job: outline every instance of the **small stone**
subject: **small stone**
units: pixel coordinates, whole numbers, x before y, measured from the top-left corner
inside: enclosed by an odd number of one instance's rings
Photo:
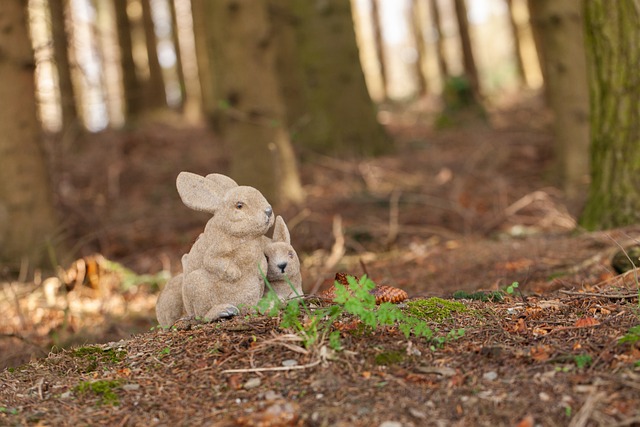
[[[550,395],[545,392],[540,392],[539,395],[540,400],[544,402],[547,402],[551,400],[551,399]]]
[[[282,395],[272,390],[269,390],[265,392],[264,397],[265,400],[270,401],[276,400],[282,398]]]
[[[378,426],[381,427],[402,427],[402,423],[397,421],[384,421]]]
[[[72,396],[72,392],[70,391],[66,391],[60,395],[60,398],[65,399],[71,398]]]
[[[126,384],[122,386],[122,389],[126,391],[135,391],[141,388],[139,384]]]
[[[283,361],[282,362],[282,366],[286,367],[290,367],[298,365],[298,364],[297,360],[293,359],[288,359]]]
[[[494,371],[490,371],[483,374],[483,379],[490,381],[496,380],[498,377],[498,376],[497,372]]]
[[[244,389],[251,389],[259,387],[261,384],[261,379],[257,377],[254,377],[245,382],[243,386]]]
[[[419,419],[426,419],[427,415],[426,413],[415,408],[409,408],[408,410],[411,416],[412,416]]]

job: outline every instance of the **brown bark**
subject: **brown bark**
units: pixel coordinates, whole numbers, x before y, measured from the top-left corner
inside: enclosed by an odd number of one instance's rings
[[[216,79],[211,70],[210,60],[207,46],[210,42],[208,39],[207,22],[205,4],[205,0],[191,0],[191,4],[196,57],[202,102],[202,109],[206,116],[211,118],[215,115],[216,105],[215,82]]]
[[[604,229],[640,223],[640,114],[640,75],[637,70],[640,59],[640,10],[636,1],[624,0],[613,2],[605,0],[586,0],[584,7],[591,103],[591,183],[588,201],[581,219],[582,225],[589,229]]]
[[[516,62],[516,73],[521,84],[522,83],[526,83],[527,79],[526,78],[524,63],[522,54],[520,46],[520,32],[516,21],[514,17],[513,10],[513,0],[507,0],[507,3],[509,11],[509,20],[512,33],[514,58]]]
[[[480,91],[478,74],[475,60],[474,58],[472,44],[469,29],[467,10],[465,0],[454,0],[455,9],[459,32],[465,76],[468,80],[472,90],[477,99],[479,99]]]
[[[429,5],[435,33],[436,33],[436,38],[438,67],[441,75],[442,81],[445,81],[450,76],[449,67],[446,59],[446,55],[444,45],[444,41],[441,22],[440,11],[436,0],[429,0]]]
[[[583,192],[589,168],[589,101],[588,97],[583,22],[581,14],[581,0],[537,0],[530,4],[534,13],[533,25],[537,28],[543,53],[546,80],[547,102],[555,114],[554,127],[556,142],[556,174],[560,183],[570,198],[579,198]]]
[[[386,56],[384,50],[384,43],[382,35],[381,20],[379,9],[379,0],[371,0],[371,19],[374,36],[375,49],[378,62],[382,89],[383,91],[383,100],[388,99],[388,81],[386,69]]]
[[[231,176],[242,184],[257,187],[272,203],[301,202],[303,195],[286,124],[285,109],[276,73],[274,33],[268,15],[266,1],[244,0],[219,0],[204,3],[207,22],[210,78],[214,77],[215,91],[218,95],[214,120],[221,135],[229,146],[231,154]]]
[[[145,97],[147,109],[161,108],[167,106],[165,85],[161,67],[159,62],[157,48],[157,38],[155,32],[150,0],[141,0],[142,10],[142,18],[145,37],[145,42],[147,53],[149,73],[148,81],[146,82]]]
[[[420,21],[418,0],[412,0],[410,13],[411,21],[411,26],[415,42],[416,54],[415,71],[418,90],[417,91],[419,95],[426,95],[428,87],[427,81],[427,77],[423,69],[423,64],[426,52],[424,37],[422,27],[422,21]]]
[[[35,67],[34,58],[27,28],[27,3],[20,0],[5,0],[0,3],[0,26],[3,30],[3,35],[0,39],[0,49],[3,53],[0,59],[0,99],[7,100],[0,109],[0,200],[0,262],[17,271],[24,259],[32,267],[41,265],[55,231],[56,221],[51,195],[52,195],[36,112],[34,73]]]
[[[384,130],[377,121],[375,107],[367,90],[357,45],[349,1],[337,1],[319,4],[302,0],[290,0],[285,4],[289,7],[277,9],[276,19],[285,15],[286,19],[279,19],[276,26],[280,34],[285,33],[287,41],[284,50],[282,41],[278,39],[280,82],[284,98],[289,126],[295,134],[295,147],[304,147],[306,152],[345,156],[375,155],[390,151],[392,146]]]
[[[170,0],[169,5],[171,16],[171,27],[172,37],[176,58],[176,73],[180,89],[181,98],[180,109],[183,109],[186,102],[187,94],[184,71],[182,64],[182,56],[178,31],[177,14],[175,3],[176,0]]]
[[[133,46],[131,32],[131,24],[127,12],[127,2],[120,0],[113,0],[116,25],[120,55],[120,62],[125,105],[125,120],[135,119],[141,112],[141,100],[140,83],[136,72],[136,68],[133,56]]]
[[[70,61],[69,56],[69,39],[66,27],[65,9],[68,5],[66,0],[49,0],[49,8],[51,20],[51,26],[53,49],[53,55],[58,76],[58,87],[60,94],[60,100],[62,116],[62,130],[65,131],[78,120],[78,112],[76,107],[75,90],[72,82]]]

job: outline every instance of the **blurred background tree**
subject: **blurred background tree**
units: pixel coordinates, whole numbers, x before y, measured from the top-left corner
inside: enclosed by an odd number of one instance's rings
[[[0,39],[0,49],[3,53],[0,63],[0,98],[6,101],[0,109],[0,191],[0,262],[11,271],[24,273],[43,263],[48,248],[52,245],[57,226],[53,202],[53,195],[40,133],[40,126],[37,119],[34,80],[35,63],[27,26],[28,12],[24,2],[20,0],[8,0],[0,3],[0,25],[3,29],[3,35]]]
[[[2,88],[12,108],[5,107],[0,202],[0,255],[14,267],[26,256],[36,264],[46,236],[51,236],[56,226],[53,203],[58,196],[61,171],[46,162],[85,148],[68,143],[76,140],[69,128],[89,133],[112,131],[124,157],[130,149],[128,135],[153,120],[192,125],[204,119],[220,139],[212,150],[226,149],[228,161],[223,171],[241,183],[255,186],[281,206],[300,204],[304,200],[298,163],[340,158],[349,160],[392,152],[396,145],[385,131],[389,111],[420,109],[438,112],[467,97],[487,109],[506,97],[542,90],[554,116],[556,183],[570,199],[584,200],[589,179],[589,149],[585,43],[588,48],[591,73],[591,194],[582,222],[590,227],[608,227],[637,221],[632,142],[636,142],[637,91],[633,71],[636,10],[632,1],[608,2],[574,0],[559,2],[540,0],[314,0],[115,0],[111,2],[88,0],[7,0],[2,17],[13,30],[1,41],[11,55],[4,55]],[[114,164],[108,180],[115,189],[121,166]],[[39,136],[42,131],[53,141],[46,154]],[[629,35],[614,34],[613,25],[624,25]],[[18,31],[27,31],[25,16],[29,16],[30,40]],[[586,43],[582,35],[583,18],[587,24]],[[452,90],[459,99],[448,100]]]

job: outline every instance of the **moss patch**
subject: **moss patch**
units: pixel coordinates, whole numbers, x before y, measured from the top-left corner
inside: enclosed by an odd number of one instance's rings
[[[452,317],[453,313],[458,313],[467,312],[468,308],[463,304],[459,302],[446,300],[441,298],[433,297],[434,298],[412,300],[408,302],[407,305],[409,314],[415,317],[426,320],[439,321]]]
[[[84,395],[91,393],[99,398],[98,405],[108,405],[115,406],[119,405],[119,397],[114,390],[120,387],[120,381],[116,380],[99,380],[91,382],[88,381],[82,382],[75,387],[74,391],[80,395]]]
[[[71,354],[74,359],[78,359],[86,362],[79,371],[88,372],[93,372],[101,365],[109,365],[118,363],[126,357],[127,353],[125,350],[107,349],[97,346],[87,346],[76,348],[71,350]]]
[[[400,352],[396,351],[389,351],[380,353],[375,356],[374,361],[376,365],[390,365],[402,362],[404,359],[404,354]]]

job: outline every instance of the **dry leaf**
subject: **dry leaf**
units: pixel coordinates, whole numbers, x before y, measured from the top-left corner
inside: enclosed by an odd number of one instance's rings
[[[600,324],[600,322],[596,319],[592,317],[584,317],[576,320],[574,326],[578,328],[592,327]]]
[[[551,350],[552,350],[550,346],[546,345],[541,345],[530,348],[530,355],[535,361],[542,362],[548,360],[550,357]]]

